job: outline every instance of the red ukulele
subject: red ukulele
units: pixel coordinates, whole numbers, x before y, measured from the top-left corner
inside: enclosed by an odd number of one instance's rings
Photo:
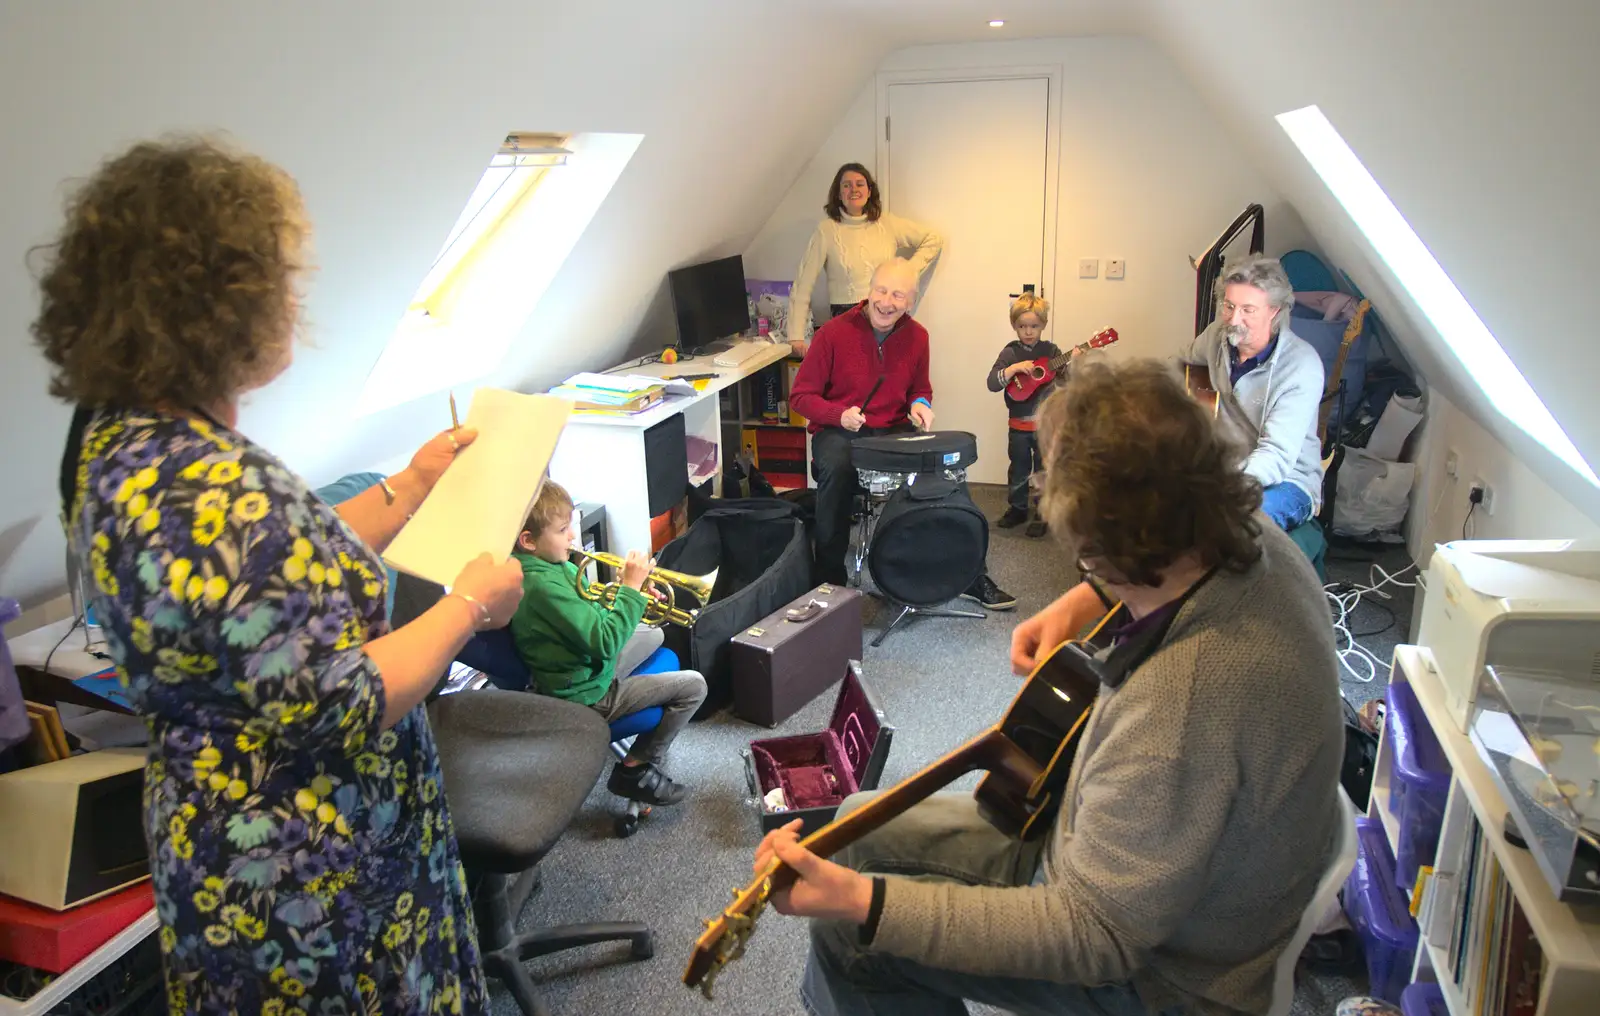
[[[1108,327],[1096,333],[1086,342],[1071,348],[1054,357],[1041,357],[1035,360],[1030,370],[1017,373],[1007,382],[1004,390],[1008,398],[1017,401],[1024,401],[1030,397],[1040,388],[1053,382],[1057,375],[1076,351],[1101,348],[1117,341],[1119,337],[1116,329]]]

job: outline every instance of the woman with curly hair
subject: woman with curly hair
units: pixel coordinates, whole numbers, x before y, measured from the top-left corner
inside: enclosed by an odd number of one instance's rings
[[[810,302],[818,273],[826,273],[831,315],[836,317],[867,298],[876,268],[906,251],[919,279],[942,250],[943,240],[936,232],[921,224],[883,211],[877,184],[866,167],[858,163],[846,163],[837,170],[824,206],[825,216],[817,225],[794,277],[790,300],[789,327],[791,341],[809,339]]]
[[[65,227],[47,252],[34,339],[53,368],[50,391],[76,407],[60,476],[68,544],[94,579],[93,599],[118,673],[151,730],[144,807],[170,1007],[174,1013],[451,1013],[488,1011],[474,925],[423,698],[473,631],[506,624],[520,598],[520,567],[484,556],[466,567],[447,596],[419,619],[391,633],[385,616],[386,574],[378,556],[474,432],[448,431],[427,442],[404,469],[332,511],[298,477],[236,427],[239,398],[275,379],[290,363],[310,233],[296,186],[278,167],[204,139],[140,144],[104,164],[68,201]]]
[[[1103,1016],[1213,1012],[1265,1014],[1273,1002],[1277,965],[1313,896],[1345,821],[1337,786],[1343,746],[1337,662],[1326,600],[1309,562],[1283,531],[1259,514],[1260,484],[1241,470],[1238,452],[1184,392],[1169,364],[1081,365],[1041,409],[1040,434],[1046,473],[1042,510],[1050,529],[1092,581],[1019,628],[1014,648],[1027,666],[1078,631],[1063,627],[1060,604],[1077,595],[1122,606],[1092,667],[1099,687],[1050,827],[1040,838],[1019,841],[988,824],[971,792],[938,793],[844,850],[844,865],[815,857],[796,842],[796,823],[768,835],[756,852],[758,871],[777,856],[801,879],[772,898],[779,911],[813,917],[810,958],[801,988],[807,1011],[821,1016],[962,1012],[958,998],[1019,1012]],[[857,794],[843,802],[841,816],[864,802]]]

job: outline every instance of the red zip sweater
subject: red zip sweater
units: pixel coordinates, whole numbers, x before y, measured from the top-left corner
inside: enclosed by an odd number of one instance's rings
[[[863,409],[868,427],[886,427],[905,420],[912,403],[919,397],[931,401],[932,390],[929,378],[929,346],[927,330],[908,315],[903,315],[879,347],[864,308],[860,305],[826,323],[817,331],[797,373],[790,392],[791,408],[809,421],[808,430],[813,434],[825,426],[839,427],[842,413],[854,405]],[[862,405],[880,376],[884,378],[868,404]]]

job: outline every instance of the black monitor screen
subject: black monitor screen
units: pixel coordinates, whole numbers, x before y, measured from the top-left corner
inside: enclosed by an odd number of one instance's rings
[[[746,331],[751,325],[741,255],[729,257],[668,272],[668,283],[672,298],[680,346],[694,348]]]

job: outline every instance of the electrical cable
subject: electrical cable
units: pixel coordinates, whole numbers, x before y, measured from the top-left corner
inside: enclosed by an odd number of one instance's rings
[[[1336,651],[1342,668],[1355,680],[1362,683],[1371,683],[1386,664],[1359,643],[1358,638],[1378,634],[1389,629],[1395,622],[1394,611],[1381,604],[1371,604],[1389,611],[1390,623],[1383,628],[1358,635],[1350,627],[1350,616],[1368,594],[1386,600],[1391,599],[1390,593],[1384,591],[1384,586],[1415,587],[1417,582],[1400,581],[1401,577],[1418,566],[1414,562],[1391,574],[1375,562],[1370,565],[1367,586],[1353,586],[1347,583],[1329,583],[1324,588],[1334,611],[1333,628],[1336,636],[1343,636],[1343,640],[1336,640]]]

